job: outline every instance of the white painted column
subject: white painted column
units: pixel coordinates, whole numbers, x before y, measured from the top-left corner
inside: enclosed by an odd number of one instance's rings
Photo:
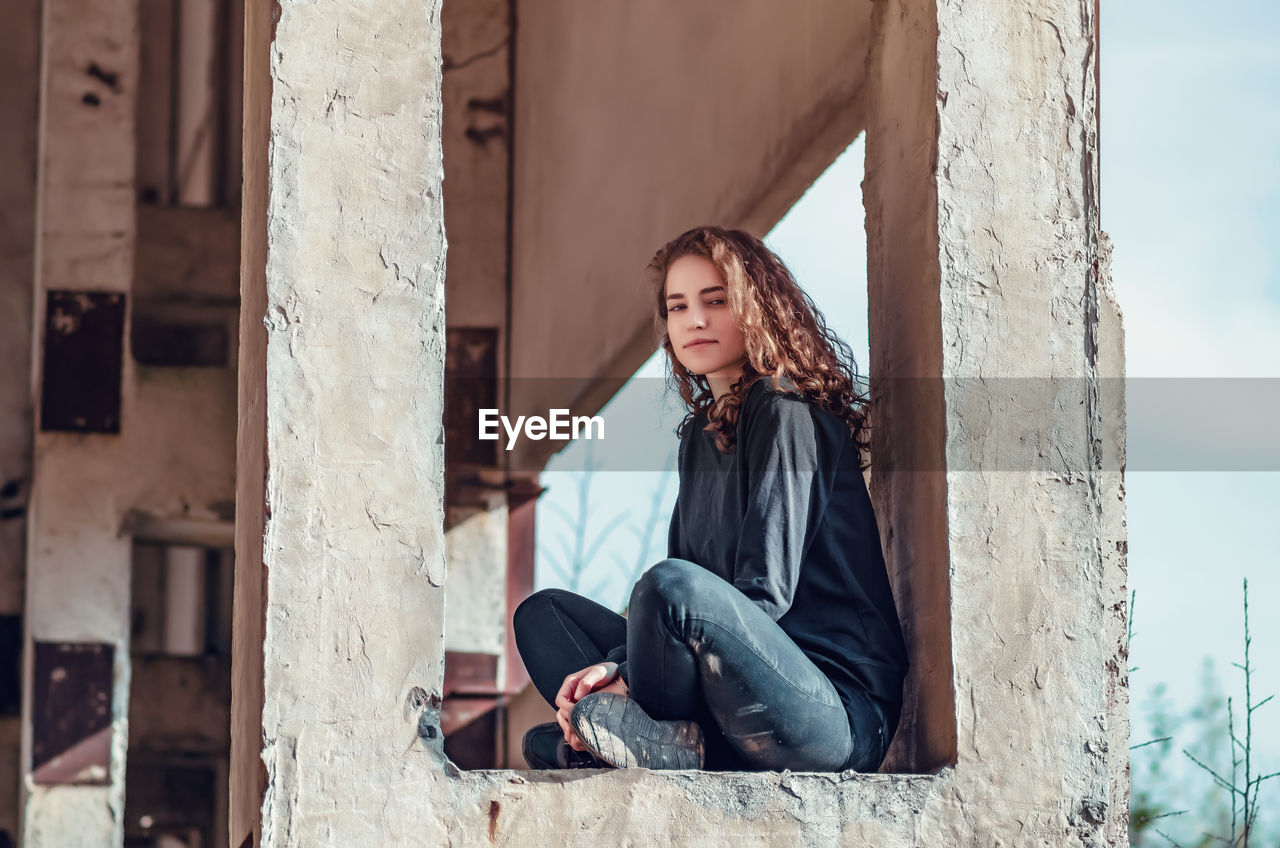
[[[207,607],[205,592],[205,559],[208,551],[199,548],[176,546],[165,549],[166,578],[165,582],[164,653],[177,656],[197,656],[203,653],[205,640],[205,611]]]
[[[120,434],[42,433],[37,420],[33,484],[29,516],[24,679],[24,835],[27,848],[121,845],[129,682],[129,613],[130,539],[120,534],[120,506],[111,495],[124,467],[122,438],[131,424],[133,375],[130,358],[124,355]],[[53,289],[129,293],[134,272],[136,93],[139,57],[137,0],[96,3],[44,0],[43,17],[33,351],[38,419],[46,293]],[[101,786],[37,785],[30,771],[33,721],[33,642],[103,642],[115,647],[108,784]]]
[[[443,677],[443,380],[445,345],[439,4],[410,0],[323,4],[284,0],[247,6],[244,206],[237,519],[236,641],[233,647],[231,845],[258,829],[257,846],[406,844],[383,829],[380,812],[399,801],[414,763],[439,763],[441,740],[436,716]],[[405,819],[424,845],[446,841]]]

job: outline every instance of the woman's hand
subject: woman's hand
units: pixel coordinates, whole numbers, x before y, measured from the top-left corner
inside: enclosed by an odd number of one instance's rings
[[[585,668],[566,677],[555,699],[557,710],[557,720],[564,734],[564,738],[573,750],[581,752],[587,750],[586,746],[573,730],[569,721],[569,717],[574,705],[582,698],[593,692],[606,691],[624,695],[628,694],[628,688],[618,675],[618,665],[612,662],[603,662]]]

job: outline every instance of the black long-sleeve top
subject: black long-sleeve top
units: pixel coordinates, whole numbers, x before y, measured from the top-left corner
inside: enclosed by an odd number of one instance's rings
[[[716,448],[704,411],[687,423],[682,434],[678,462],[680,488],[669,531],[668,556],[698,563],[732,584],[774,620],[830,680],[847,705],[851,693],[863,688],[886,705],[900,705],[908,659],[882,554],[878,529],[853,439],[843,420],[800,395],[775,389],[765,376],[750,387],[739,416],[735,453],[723,454]],[[625,663],[625,645],[609,653],[609,659]]]

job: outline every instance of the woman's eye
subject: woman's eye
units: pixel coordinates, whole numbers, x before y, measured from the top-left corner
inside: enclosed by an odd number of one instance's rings
[[[668,313],[678,311],[685,308],[684,306],[680,305],[674,305],[667,308]]]
[[[710,300],[709,305],[724,304],[726,301],[723,299],[715,299],[711,301]]]

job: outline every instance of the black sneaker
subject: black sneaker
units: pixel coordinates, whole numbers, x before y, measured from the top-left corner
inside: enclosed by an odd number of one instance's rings
[[[588,748],[607,763],[619,768],[640,767],[654,769],[701,769],[704,761],[704,739],[702,730],[696,722],[685,720],[656,721],[630,698],[614,693],[600,692],[587,695],[575,704],[570,716],[571,724]]]
[[[564,740],[563,733],[557,721],[533,726],[527,731],[523,740],[522,751],[525,761],[533,769],[612,768],[609,764],[587,752],[574,751]]]

